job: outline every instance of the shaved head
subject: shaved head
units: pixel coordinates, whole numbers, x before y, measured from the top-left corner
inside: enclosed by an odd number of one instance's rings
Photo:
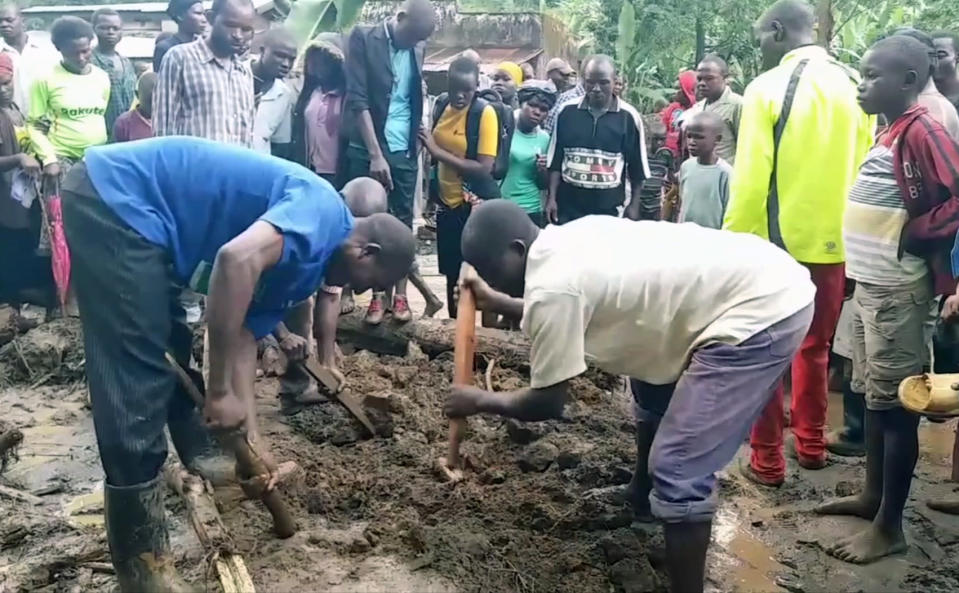
[[[386,212],[388,208],[387,193],[384,187],[377,181],[368,177],[359,177],[347,183],[343,188],[341,192],[347,205],[354,217],[359,218],[369,217],[374,214]]]
[[[461,241],[461,247],[464,260],[474,266],[480,276],[494,287],[515,296],[522,296],[526,257],[529,247],[538,236],[539,229],[519,206],[507,200],[491,200],[475,208],[471,213],[464,228]]]
[[[814,43],[815,14],[812,5],[802,0],[779,0],[764,12],[755,25],[755,32],[762,55],[764,71],[778,66],[784,56],[795,48]]]
[[[879,41],[871,47],[869,51],[874,62],[889,70],[903,74],[911,72],[916,72],[916,86],[921,90],[927,85],[929,74],[929,62],[928,45],[911,36],[897,34]]]
[[[400,48],[411,48],[417,44],[424,41],[430,37],[434,31],[436,24],[436,11],[432,3],[428,0],[405,0],[394,18],[393,38]]]
[[[585,72],[591,69],[609,69],[615,77],[616,68],[614,60],[610,56],[602,54],[598,54],[587,58],[583,65],[583,71]]]
[[[764,12],[760,20],[760,25],[771,25],[772,22],[777,21],[789,32],[804,32],[812,34],[816,20],[813,6],[804,0],[779,0]]]
[[[334,286],[341,286],[348,283],[358,294],[370,289],[382,289],[393,285],[408,274],[414,261],[416,243],[411,231],[403,222],[386,213],[376,213],[364,218],[356,218],[353,231],[328,265],[327,270],[328,283]]]
[[[691,128],[698,128],[717,133],[721,133],[724,128],[724,123],[721,117],[714,111],[702,111],[695,114],[686,125]]]
[[[700,69],[705,65],[714,65],[722,76],[728,76],[729,72],[727,61],[717,54],[708,54],[700,61]]]

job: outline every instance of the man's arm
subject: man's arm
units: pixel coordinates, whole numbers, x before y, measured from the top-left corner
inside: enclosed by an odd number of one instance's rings
[[[347,113],[354,118],[370,160],[370,176],[380,182],[390,192],[393,188],[390,167],[383,154],[376,133],[370,111],[365,30],[356,26],[349,37],[346,61]]]
[[[481,115],[477,159],[473,160],[458,156],[444,149],[437,144],[430,132],[420,128],[420,139],[435,160],[451,167],[457,171],[460,175],[465,177],[490,173],[496,156],[499,126],[496,113],[492,106],[486,106]]]
[[[469,387],[453,387],[449,398],[443,409],[448,417],[459,418],[484,413],[513,418],[524,421],[539,421],[560,418],[568,397],[568,381],[564,381],[545,388],[530,388],[509,392],[491,392]]]
[[[556,116],[547,153],[547,165],[549,173],[545,210],[547,222],[558,223],[557,196],[561,180],[561,172],[565,149],[565,138],[564,129],[558,124],[563,111],[559,111]]]
[[[284,105],[275,121],[271,123],[271,127],[269,139],[270,147],[270,151],[272,155],[289,160],[292,140],[292,120],[295,96],[291,90],[283,99]]]
[[[317,295],[315,314],[315,335],[318,345],[318,357],[321,364],[334,369],[336,365],[335,354],[335,343],[337,324],[340,311],[340,293],[322,287]]]
[[[743,100],[734,172],[730,188],[730,202],[726,211],[723,228],[729,230],[749,233],[768,238],[767,203],[773,164],[774,147],[773,130],[776,121],[772,106],[758,85],[754,82],[746,90]]]
[[[944,128],[939,128],[930,132],[922,148],[922,153],[917,162],[929,165],[921,168],[921,178],[925,184],[934,185],[946,188],[950,195],[947,200],[907,223],[902,234],[902,245],[904,250],[919,256],[926,255],[940,248],[944,241],[953,241],[959,230],[959,154],[959,146]]]
[[[262,273],[280,260],[283,250],[283,236],[269,222],[257,221],[245,231],[219,249],[215,260],[210,279],[207,313],[210,353],[210,369],[207,396],[208,418],[214,428],[235,428],[244,422],[255,432],[255,418],[251,417],[256,358],[256,344],[253,334],[243,325],[253,296],[255,287]]]
[[[30,103],[27,120],[27,136],[35,148],[41,164],[46,168],[54,167],[58,168],[58,160],[55,147],[46,134],[47,126],[43,122],[50,119],[50,108],[49,104],[50,96],[47,80],[41,77],[33,82],[30,91]],[[53,175],[53,171],[48,174]]]
[[[511,297],[504,293],[495,290],[474,271],[467,274],[462,278],[463,286],[470,289],[473,293],[477,309],[483,312],[506,316],[515,319],[521,319],[523,315],[524,305],[523,299]]]
[[[176,125],[179,109],[182,73],[182,60],[180,51],[170,50],[162,61],[154,92],[152,121],[154,136],[176,135]]]
[[[530,421],[560,417],[567,398],[568,381],[586,371],[584,338],[588,319],[588,312],[581,295],[564,292],[537,292],[532,298],[524,328],[530,335],[531,388],[508,393],[493,393],[470,387],[453,387],[445,408],[448,417],[464,417],[478,413],[490,413]]]

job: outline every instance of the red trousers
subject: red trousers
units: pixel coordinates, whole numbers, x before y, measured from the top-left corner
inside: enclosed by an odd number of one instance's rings
[[[825,457],[825,429],[827,409],[829,348],[838,322],[843,298],[845,282],[844,264],[804,264],[809,270],[816,289],[814,316],[810,327],[792,364],[791,424],[795,439],[797,453],[802,459],[819,460]],[[781,384],[753,427],[751,435],[751,466],[758,475],[770,481],[781,481],[785,476],[785,460],[783,454],[784,394]]]

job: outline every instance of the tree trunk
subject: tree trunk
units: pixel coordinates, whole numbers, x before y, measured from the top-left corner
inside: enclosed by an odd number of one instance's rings
[[[705,27],[701,16],[697,16],[695,23],[695,41],[696,45],[695,49],[696,63],[698,65],[705,55]]]
[[[397,324],[387,321],[374,327],[364,322],[365,311],[358,311],[338,318],[337,339],[341,345],[347,344],[379,354],[402,357],[406,355],[411,341],[417,344],[423,352],[432,358],[454,349],[455,322],[448,320],[421,319],[404,324]],[[529,364],[529,343],[522,333],[489,328],[478,327],[476,331],[476,355],[486,359],[497,358],[499,366],[527,368]]]
[[[818,25],[817,36],[817,44],[829,49],[834,34],[835,22],[833,12],[833,4],[832,0],[817,0],[816,5],[816,16]]]

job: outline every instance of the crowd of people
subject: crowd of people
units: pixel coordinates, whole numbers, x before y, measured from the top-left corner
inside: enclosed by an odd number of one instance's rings
[[[858,495],[824,504],[818,511],[867,518],[871,525],[827,550],[839,559],[864,564],[905,549],[902,517],[918,452],[918,416],[900,407],[896,391],[902,379],[930,370],[933,328],[959,315],[957,232],[959,228],[959,37],[900,28],[874,43],[855,70],[815,44],[815,11],[803,0],[778,0],[759,17],[755,28],[766,71],[738,94],[729,87],[729,64],[713,53],[679,76],[676,95],[659,115],[643,117],[625,98],[626,82],[609,56],[594,55],[574,68],[560,57],[548,61],[539,80],[531,64],[482,64],[478,53],[466,50],[449,64],[445,93],[429,97],[423,75],[424,48],[437,23],[429,0],[408,0],[386,21],[318,35],[301,48],[283,27],[255,36],[251,0],[216,0],[209,12],[196,0],[171,0],[168,11],[179,29],[157,38],[152,69],[142,73],[117,50],[124,24],[117,10],[99,8],[88,21],[66,16],[52,23],[49,43],[26,30],[17,5],[0,6],[0,302],[62,308],[43,248],[52,226],[49,199],[59,197],[72,261],[71,286],[84,330],[87,375],[104,472],[108,537],[121,591],[178,590],[157,489],[167,449],[165,426],[184,465],[201,473],[222,459],[204,428],[246,428],[252,441],[259,439],[252,400],[258,342],[274,340],[293,363],[313,354],[338,378],[335,341],[337,317],[354,309],[353,292],[375,291],[363,318],[371,325],[412,320],[407,284],[424,294],[427,317],[444,307],[418,271],[412,228],[419,209],[434,227],[448,313],[455,318],[458,286],[470,286],[487,324],[519,324],[531,339],[531,387],[507,395],[454,386],[445,410],[452,418],[487,412],[533,421],[561,414],[569,382],[591,364],[630,378],[637,411],[637,463],[627,496],[638,521],[662,520],[673,591],[702,591],[717,479],[748,434],[752,456],[740,469],[748,480],[771,489],[785,482],[787,453],[808,471],[825,467],[828,455],[866,455],[866,485]],[[167,352],[189,368],[192,330],[204,311],[209,333],[207,404],[201,415],[177,386],[164,358]],[[298,364],[291,364],[280,382],[283,410],[290,414],[320,399],[317,386]],[[826,435],[829,366],[844,371],[844,426]],[[791,440],[785,439],[783,375],[789,371]],[[935,356],[936,371],[956,371],[949,356]],[[936,502],[941,511],[959,513],[955,502]]]

